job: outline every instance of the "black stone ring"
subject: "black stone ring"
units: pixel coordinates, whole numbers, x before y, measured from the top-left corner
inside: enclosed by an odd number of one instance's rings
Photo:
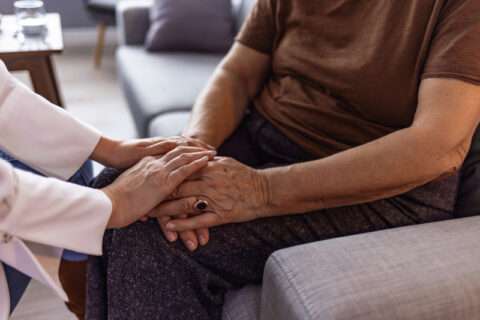
[[[197,200],[199,201],[195,202],[193,206],[194,210],[201,211],[205,210],[208,206],[208,202],[205,200]]]

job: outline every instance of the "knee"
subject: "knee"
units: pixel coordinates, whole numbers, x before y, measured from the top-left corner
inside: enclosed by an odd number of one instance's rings
[[[109,185],[115,181],[122,172],[122,171],[117,169],[111,168],[105,168],[101,173],[90,182],[90,187],[97,189],[100,189],[105,187]]]

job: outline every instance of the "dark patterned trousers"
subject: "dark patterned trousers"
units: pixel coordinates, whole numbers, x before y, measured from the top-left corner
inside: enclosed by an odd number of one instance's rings
[[[239,288],[247,284],[261,284],[265,262],[270,254],[279,249],[325,239],[402,226],[453,218],[453,210],[458,178],[453,176],[446,179],[422,186],[402,195],[378,201],[352,206],[321,210],[302,214],[262,219],[246,223],[225,225],[211,228],[210,243],[192,252],[188,251],[181,242],[171,243],[165,239],[156,221],[139,222],[123,229],[107,231],[104,238],[104,253],[102,257],[90,257],[88,271],[87,304],[87,319],[183,319],[220,319],[226,291]],[[307,161],[315,159],[296,145],[261,117],[253,108],[247,114],[241,125],[219,150],[220,155],[232,157],[250,166],[258,168],[278,166]],[[120,174],[117,170],[105,169],[94,182],[93,187],[100,188],[112,182]]]

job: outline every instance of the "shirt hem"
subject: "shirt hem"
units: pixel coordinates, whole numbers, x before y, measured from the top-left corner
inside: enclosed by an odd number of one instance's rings
[[[479,85],[480,85],[480,78],[478,77],[464,75],[456,73],[445,72],[441,72],[439,73],[431,73],[423,74],[421,77],[422,81],[423,79],[432,78],[452,78],[464,81],[472,84]]]

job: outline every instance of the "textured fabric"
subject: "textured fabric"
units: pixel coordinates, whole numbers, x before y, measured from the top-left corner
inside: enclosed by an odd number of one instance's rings
[[[471,147],[463,165],[460,174],[461,183],[460,183],[455,206],[455,216],[462,217],[480,215],[480,127],[478,127],[472,140]]]
[[[311,319],[334,320],[434,319],[439,320],[462,319],[480,319],[480,252],[477,247],[480,240],[480,217],[474,217],[378,232],[324,241],[278,251],[271,256],[266,266],[262,294],[261,319],[290,320],[307,320]]]
[[[260,311],[261,292],[262,290],[261,286],[257,285],[247,285],[241,289],[228,291],[225,296],[225,304],[223,308],[222,319],[225,320],[254,320],[259,319]]]
[[[155,116],[169,111],[190,110],[199,94],[223,56],[219,55],[196,53],[149,53],[140,47],[128,46],[119,48],[117,55],[117,61],[119,72],[127,99],[135,121],[139,136],[143,137],[147,136],[149,121]]]
[[[230,0],[155,0],[151,10],[151,26],[148,32],[145,45],[148,50],[153,51],[199,51],[224,53],[229,49],[233,42],[233,27],[232,6]]]
[[[271,74],[259,97],[255,101],[256,107],[267,119],[293,141],[316,156],[323,157],[372,141],[399,129],[411,126],[416,109],[419,84],[422,77],[451,77],[463,79],[480,85],[480,0],[384,0],[380,5],[377,1],[335,0],[313,1],[291,0],[259,0],[237,38],[239,42],[271,56]]]
[[[144,223],[137,223],[120,230],[107,231],[104,240],[104,256],[89,258],[87,293],[87,319],[221,319],[225,295],[228,290],[237,289],[247,284],[257,284],[261,282],[265,263],[272,252],[285,247],[341,236],[451,218],[456,190],[457,175],[444,180],[428,184],[396,197],[359,205],[325,210],[302,214],[262,219],[240,224],[232,224],[211,228],[211,235],[209,244],[190,253],[180,242],[170,243],[165,239],[156,220],[152,219]],[[314,158],[289,140],[252,109],[235,132],[219,149],[219,154],[231,156],[248,165],[255,167],[269,167],[307,161]],[[114,181],[120,172],[112,169],[107,169],[96,178],[94,186],[98,188]]]

